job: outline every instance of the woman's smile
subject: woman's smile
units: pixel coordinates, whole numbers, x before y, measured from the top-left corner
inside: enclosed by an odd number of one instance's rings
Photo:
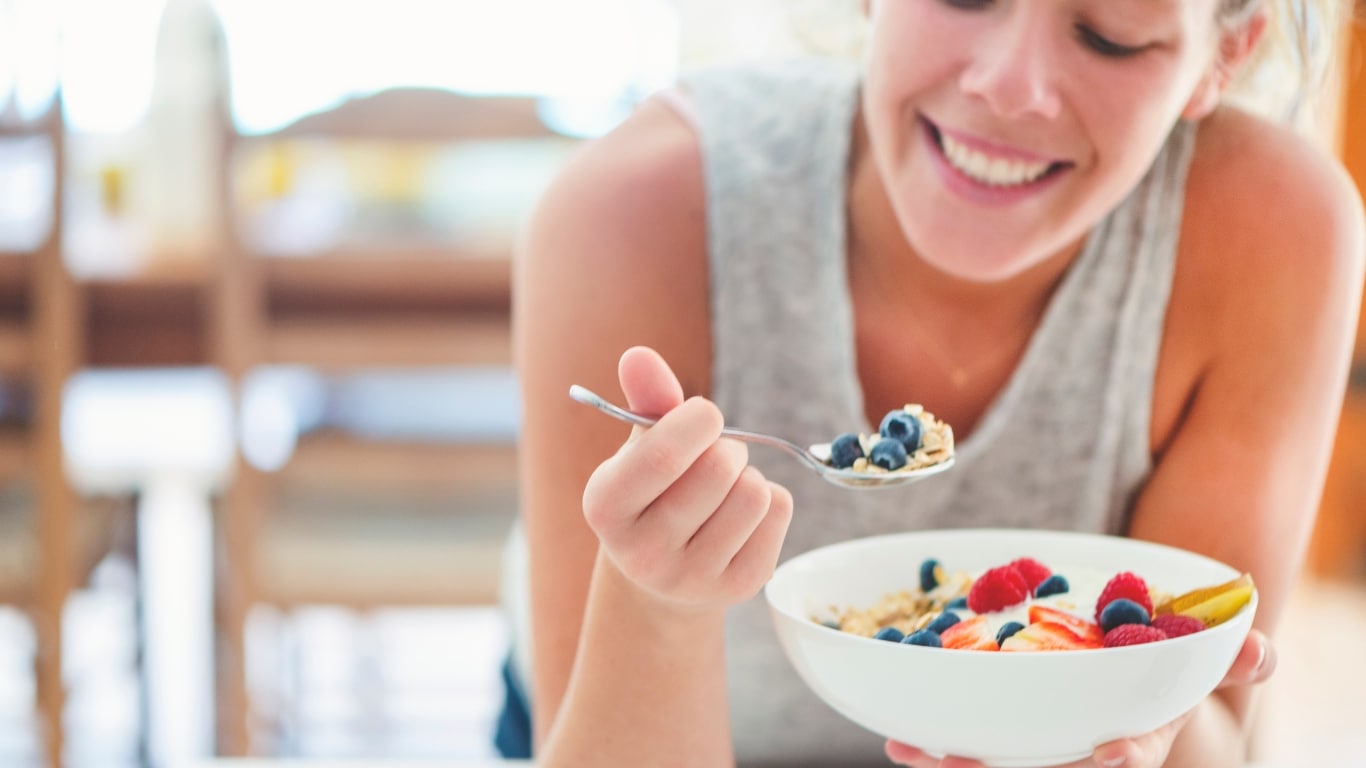
[[[920,122],[924,129],[922,133],[937,171],[949,190],[971,202],[984,205],[1006,205],[1041,192],[1074,166],[1070,161],[1047,158],[1027,151],[1005,147],[968,135],[945,129],[922,116]]]

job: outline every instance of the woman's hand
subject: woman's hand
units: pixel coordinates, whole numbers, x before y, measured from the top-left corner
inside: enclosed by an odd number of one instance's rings
[[[1189,712],[1153,732],[1129,739],[1117,740],[1097,747],[1091,757],[1059,768],[1159,768],[1164,764],[1176,738],[1194,712]],[[1275,667],[1275,652],[1267,637],[1255,628],[1249,634],[1243,646],[1219,688],[1260,683],[1270,677]],[[985,768],[977,761],[956,757],[934,758],[914,747],[889,740],[886,746],[887,755],[894,763],[915,768]]]
[[[702,398],[683,399],[681,386],[663,359],[651,349],[638,347],[626,350],[619,363],[618,377],[631,410],[660,416],[653,428],[636,428],[619,450],[594,471],[582,495],[585,519],[600,541],[604,555],[634,585],[679,607],[694,609],[722,608],[752,597],[771,576],[791,517],[793,500],[786,489],[765,479],[749,462],[746,444],[719,436],[724,420],[716,405]]]

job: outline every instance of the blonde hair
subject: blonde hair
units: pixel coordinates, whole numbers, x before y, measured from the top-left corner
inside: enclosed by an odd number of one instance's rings
[[[1337,62],[1343,27],[1351,17],[1353,0],[1221,0],[1220,19],[1231,26],[1243,22],[1264,5],[1268,12],[1268,27],[1251,59],[1244,65],[1226,93],[1226,100],[1270,119],[1304,126],[1312,117],[1313,101],[1330,77]],[[860,6],[862,0],[789,0],[794,35],[805,49],[821,55],[860,57],[864,48],[868,24]]]
[[[1331,79],[1338,61],[1344,26],[1352,16],[1352,0],[1223,0],[1223,17],[1226,23],[1237,24],[1264,5],[1267,11],[1267,28],[1259,45],[1227,91],[1227,101],[1271,119],[1309,128],[1319,106],[1316,102]]]

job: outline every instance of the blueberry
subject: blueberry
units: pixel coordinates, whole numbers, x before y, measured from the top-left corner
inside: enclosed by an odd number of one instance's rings
[[[907,453],[905,447],[898,441],[892,438],[881,438],[872,448],[869,455],[869,459],[873,464],[889,471],[899,469],[907,464]]]
[[[968,608],[967,597],[958,597],[948,602],[945,606],[945,610],[965,610]]]
[[[951,611],[944,611],[929,624],[924,628],[937,634],[941,634],[951,627],[960,622],[960,617],[955,613]]]
[[[879,434],[884,437],[895,439],[901,443],[908,453],[917,450],[921,444],[923,428],[920,419],[902,409],[894,409],[885,415],[879,427]]]
[[[1023,623],[1012,621],[1003,625],[999,630],[996,637],[996,641],[998,645],[1002,645],[1009,638],[1024,628]]]
[[[905,644],[918,645],[932,647],[942,647],[942,640],[938,634],[927,629],[922,629],[907,636],[899,642]]]
[[[1059,574],[1053,574],[1038,584],[1035,590],[1035,597],[1040,598],[1052,595],[1063,594],[1069,592],[1070,586],[1066,578]]]
[[[874,639],[885,640],[892,642],[901,642],[905,635],[895,627],[888,626],[881,629],[874,635]]]
[[[932,559],[927,559],[920,565],[919,576],[920,591],[928,593],[938,586],[942,579],[942,569],[939,561]]]
[[[836,468],[843,469],[851,467],[857,459],[864,457],[863,449],[858,435],[853,433],[846,433],[838,436],[831,444],[830,464]]]
[[[1100,615],[1100,625],[1104,631],[1108,632],[1118,626],[1128,624],[1149,625],[1151,621],[1147,609],[1135,602],[1126,598],[1118,598],[1107,604]]]

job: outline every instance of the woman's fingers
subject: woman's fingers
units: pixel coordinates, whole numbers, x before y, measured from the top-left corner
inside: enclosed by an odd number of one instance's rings
[[[722,415],[714,404],[702,398],[691,398],[662,416],[654,427],[642,430],[625,443],[614,456],[602,463],[590,478],[584,493],[584,511],[590,525],[601,536],[612,536],[624,526],[633,525],[640,514],[674,485],[717,440],[723,425]]]
[[[922,751],[914,747],[896,741],[888,740],[885,746],[886,755],[894,764],[916,768],[922,768],[922,766],[937,766],[939,761],[935,758],[931,758]]]
[[[629,408],[639,413],[657,416],[666,413],[684,401],[683,389],[666,361],[654,350],[648,347],[637,346],[626,350],[619,360],[618,377]]]
[[[1277,663],[1275,649],[1267,636],[1259,630],[1251,629],[1240,651],[1219,687],[1256,684],[1265,681],[1273,674]]]
[[[722,584],[733,599],[747,599],[759,591],[772,575],[792,518],[793,502],[790,492],[784,487],[761,479],[769,491],[769,504],[766,512],[755,529],[728,563],[722,576]]]
[[[620,383],[633,410],[661,414],[650,428],[636,428],[614,456],[603,462],[590,477],[583,494],[584,517],[602,544],[603,551],[631,581],[658,596],[677,603],[704,606],[733,603],[757,593],[772,572],[791,518],[792,498],[785,489],[770,483],[750,464],[747,445],[721,436],[724,420],[717,406],[704,398],[683,399],[676,378],[656,352],[635,347],[623,355],[619,368]]]
[[[1127,768],[1159,768],[1165,761],[1177,736],[1193,714],[1193,709],[1153,732],[1130,739],[1120,740],[1102,745],[1093,752],[1092,760],[1095,765],[1107,768],[1114,766],[1123,766]]]
[[[671,550],[677,552],[687,547],[707,521],[712,518],[726,500],[748,463],[748,448],[743,442],[721,438],[708,447],[677,481],[650,503],[640,516],[638,526],[642,536],[657,535],[667,539]]]

